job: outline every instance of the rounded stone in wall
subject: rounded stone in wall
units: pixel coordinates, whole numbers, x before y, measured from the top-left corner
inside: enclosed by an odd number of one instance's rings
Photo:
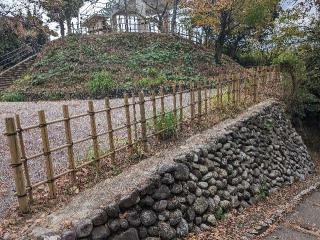
[[[157,220],[157,216],[155,212],[151,210],[144,210],[141,214],[140,219],[141,217],[141,222],[143,225],[147,227],[152,225],[155,224]]]

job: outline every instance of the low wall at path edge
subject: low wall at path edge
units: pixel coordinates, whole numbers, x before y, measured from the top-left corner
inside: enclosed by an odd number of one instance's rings
[[[297,180],[303,180],[305,176],[312,173],[314,166],[303,142],[286,117],[281,106],[277,102],[267,101],[253,107],[235,119],[225,121],[210,129],[187,140],[185,145],[173,150],[167,150],[141,162],[115,177],[101,182],[92,189],[87,190],[75,197],[72,202],[57,212],[50,215],[46,220],[44,225],[36,226],[29,237],[41,239],[102,239],[125,240],[152,239],[174,239],[186,236],[190,232],[198,231],[216,225],[219,217],[231,209],[241,210],[252,204],[267,192],[271,194],[283,185],[290,184]],[[73,227],[69,229],[63,229],[64,222],[72,222]]]

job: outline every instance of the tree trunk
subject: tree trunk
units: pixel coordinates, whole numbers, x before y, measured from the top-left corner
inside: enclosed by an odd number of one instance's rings
[[[64,38],[65,36],[65,30],[64,21],[62,20],[59,21],[60,33],[61,37]]]
[[[66,20],[67,24],[67,27],[68,35],[72,34],[72,24],[70,16],[69,18],[68,16]]]
[[[126,32],[129,32],[129,28],[128,13],[127,4],[127,0],[124,0],[125,10],[125,28]]]
[[[222,39],[225,39],[221,36],[220,35],[216,41],[215,46],[215,59],[216,63],[220,65],[222,62],[221,63],[222,53],[222,49],[224,44],[224,40]]]
[[[174,0],[173,11],[171,23],[171,33],[173,33],[174,35],[176,28],[176,24],[177,12],[178,8],[179,0]]]

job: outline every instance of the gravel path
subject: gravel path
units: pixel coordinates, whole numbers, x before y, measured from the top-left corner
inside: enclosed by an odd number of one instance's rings
[[[15,113],[20,115],[22,127],[34,125],[38,123],[38,116],[37,111],[44,110],[48,121],[54,120],[62,118],[62,105],[68,104],[71,116],[86,113],[88,108],[87,101],[77,100],[72,101],[44,102],[0,103],[0,128],[4,133],[4,119],[7,117],[12,117]],[[12,176],[12,171],[8,164],[9,160],[9,153],[5,136],[1,133],[0,138],[0,218],[11,202],[16,200],[13,194],[15,189]],[[31,156],[41,152],[41,142],[39,130],[31,130],[24,133],[24,138],[27,156]],[[78,140],[88,137],[90,133],[90,125],[89,116],[79,118],[71,121],[73,140]],[[63,123],[56,124],[48,126],[51,148],[57,147],[65,144],[64,126]],[[32,184],[45,179],[44,167],[43,162],[43,158],[38,158],[28,161],[28,163]],[[67,168],[66,149],[52,154],[55,176]],[[76,162],[88,155],[92,156],[92,141],[90,141],[75,145]],[[115,109],[112,114],[113,128],[125,125],[125,116],[124,109]],[[103,112],[96,115],[97,129],[98,133],[106,132],[106,114]],[[125,130],[117,132],[115,140],[116,144],[120,145],[125,143]],[[172,97],[167,97],[165,100],[166,111],[173,109]],[[99,110],[104,108],[104,100],[94,100],[95,110]],[[109,102],[112,107],[123,105],[123,99],[113,99]],[[152,116],[152,107],[151,102],[146,102],[146,112],[147,118]],[[107,136],[102,136],[99,141],[102,149],[106,150]],[[185,94],[183,97],[183,106],[189,104],[189,95]],[[139,121],[139,105],[136,106],[137,118]],[[160,100],[157,100],[157,108],[160,109]]]

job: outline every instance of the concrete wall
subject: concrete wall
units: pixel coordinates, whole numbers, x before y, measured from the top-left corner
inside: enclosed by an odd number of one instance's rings
[[[114,181],[110,180],[79,196],[70,205],[49,217],[46,226],[39,226],[33,230],[33,236],[38,236],[41,240],[45,235],[55,239],[112,239],[116,240],[161,239],[173,239],[183,237],[189,233],[205,230],[216,225],[218,220],[227,212],[233,209],[241,211],[261,198],[278,190],[284,185],[291,184],[295,181],[304,179],[307,175],[312,173],[314,167],[306,148],[300,137],[292,127],[279,104],[274,102],[265,102],[250,109],[244,114],[235,119],[222,123],[202,134],[194,137],[175,152],[167,152],[153,159],[148,159],[136,166],[136,170],[118,176]],[[69,229],[63,229],[61,223],[67,220],[73,223],[73,227]]]

